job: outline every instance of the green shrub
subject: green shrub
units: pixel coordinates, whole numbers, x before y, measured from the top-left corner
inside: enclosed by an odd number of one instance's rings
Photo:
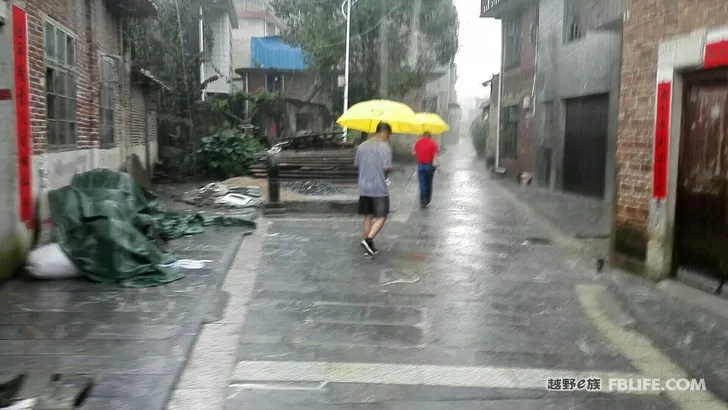
[[[199,171],[209,177],[222,179],[249,174],[251,167],[258,157],[266,148],[251,134],[244,133],[236,129],[224,127],[209,136],[202,138],[200,148],[196,151],[197,156],[196,160]]]
[[[481,157],[485,155],[486,146],[487,142],[489,127],[488,120],[477,119],[471,124],[470,131],[473,145],[475,149],[478,156]]]

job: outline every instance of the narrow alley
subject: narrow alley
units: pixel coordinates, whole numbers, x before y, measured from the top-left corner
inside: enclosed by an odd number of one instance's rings
[[[383,252],[371,261],[359,249],[359,218],[281,218],[261,223],[255,235],[239,251],[259,254],[256,262],[235,262],[222,288],[232,296],[220,324],[206,325],[170,404],[171,409],[224,408],[228,410],[399,409],[714,409],[728,409],[709,392],[606,392],[609,378],[688,377],[643,336],[616,324],[625,315],[614,302],[589,261],[569,256],[549,240],[548,235],[508,200],[496,182],[487,178],[468,141],[462,140],[445,158],[442,172],[436,176],[436,196],[429,210],[415,208],[416,183],[378,241]],[[551,378],[600,379],[602,391],[547,391],[547,382]]]

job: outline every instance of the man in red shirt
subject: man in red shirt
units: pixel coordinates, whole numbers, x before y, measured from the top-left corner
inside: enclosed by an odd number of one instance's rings
[[[420,191],[420,204],[423,209],[431,202],[432,196],[432,189],[435,170],[438,168],[438,160],[439,148],[437,144],[432,138],[431,133],[425,132],[422,137],[416,143],[413,150],[413,154],[416,158],[418,166],[418,172]]]

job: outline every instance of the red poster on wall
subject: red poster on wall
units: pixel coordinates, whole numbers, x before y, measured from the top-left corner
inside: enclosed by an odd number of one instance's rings
[[[656,114],[653,167],[653,199],[665,199],[667,195],[669,160],[669,147],[670,125],[671,103],[671,89],[672,85],[669,81],[658,84],[656,107]]]
[[[724,40],[706,45],[705,51],[703,68],[707,69],[728,66],[728,40]]]
[[[15,98],[16,106],[16,119],[18,166],[18,179],[20,206],[20,218],[29,229],[33,229],[35,224],[32,173],[32,139],[30,119],[30,103],[28,45],[27,12],[16,5],[12,5],[12,24],[14,59]]]

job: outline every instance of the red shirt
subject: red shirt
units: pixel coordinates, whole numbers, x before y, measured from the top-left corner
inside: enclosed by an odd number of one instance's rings
[[[433,139],[426,137],[421,137],[416,143],[414,147],[414,151],[416,156],[417,163],[422,164],[433,164],[435,156],[439,153],[439,148],[437,144]]]

